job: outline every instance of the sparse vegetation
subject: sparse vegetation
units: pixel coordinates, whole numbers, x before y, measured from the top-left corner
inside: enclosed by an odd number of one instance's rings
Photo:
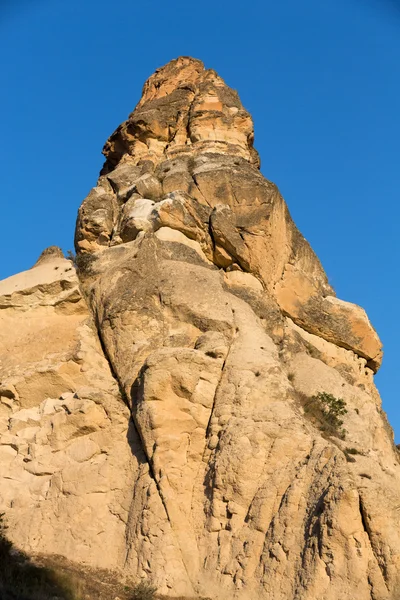
[[[84,600],[79,592],[79,580],[72,581],[64,574],[58,573],[50,569],[33,564],[26,554],[16,549],[12,543],[7,537],[6,532],[8,528],[5,522],[5,515],[1,512],[0,517],[0,599],[5,600],[45,600],[56,597],[63,600]]]
[[[84,253],[76,254],[70,249],[65,253],[65,257],[72,262],[75,268],[79,271],[84,274],[90,274],[91,267],[95,259],[94,254],[90,253]]]
[[[320,359],[321,357],[321,352],[314,346],[310,343],[305,341],[303,342],[307,352],[312,358]]]
[[[349,454],[356,455],[362,454],[355,448],[346,448],[345,452]]]
[[[356,460],[354,457],[354,455],[359,455],[363,454],[356,449],[356,448],[346,448],[344,451],[344,453],[346,457],[347,462],[356,462]]]
[[[295,378],[295,374],[293,372],[289,372],[287,376],[288,380],[291,382],[293,382]]]
[[[66,258],[71,261],[75,266],[76,262],[76,256],[74,252],[70,249],[68,249],[65,255]]]
[[[346,430],[342,427],[343,423],[342,417],[348,412],[346,408],[346,403],[342,398],[337,398],[331,394],[324,392],[320,392],[312,397],[301,395],[301,399],[305,413],[316,426],[328,437],[335,437],[344,440],[346,435]]]
[[[95,256],[93,254],[85,253],[83,254],[78,254],[75,259],[75,263],[74,263],[77,269],[84,274],[90,274],[92,265],[95,260]]]
[[[155,596],[157,589],[148,582],[142,581],[134,587],[134,588],[130,593],[129,600],[155,600]]]

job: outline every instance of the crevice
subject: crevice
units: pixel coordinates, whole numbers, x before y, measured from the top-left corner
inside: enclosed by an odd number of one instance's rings
[[[166,517],[171,529],[171,534],[175,537],[176,543],[176,547],[179,548],[181,554],[182,564],[186,572],[189,581],[194,585],[186,566],[185,559],[179,541],[175,535],[175,530],[169,514],[168,507],[159,484],[156,477],[152,461],[147,454],[145,445],[140,428],[136,422],[132,413],[131,414],[130,421],[138,438],[140,441],[141,449],[148,465],[148,474],[151,480],[153,481],[159,497],[165,512]],[[125,566],[128,560],[131,547],[131,546],[126,550],[125,562]],[[127,534],[126,533],[125,538],[128,544]],[[127,521],[127,530],[130,524]]]
[[[187,113],[188,119],[187,117],[186,127],[186,131],[187,139],[191,141],[191,134],[190,127],[191,115],[194,104],[195,101],[199,92],[199,90],[198,86],[195,86],[195,88],[193,91],[193,97],[190,103]]]
[[[209,439],[211,426],[211,420],[214,414],[217,397],[225,371],[226,365],[233,345],[235,341],[235,337],[230,343],[228,349],[227,354],[222,365],[219,379],[214,392],[212,407],[210,413],[205,434],[205,445],[202,457],[202,462],[209,464],[205,469],[203,484],[204,492],[209,505],[211,505],[213,500],[213,491],[215,487],[212,483],[215,476],[215,472],[213,466],[213,460],[210,465],[208,461],[212,455],[212,451],[208,447],[207,439]],[[231,308],[233,316],[235,312],[233,308]]]
[[[129,402],[125,391],[119,380],[118,376],[116,372],[102,335],[98,312],[92,309],[90,301],[85,293],[80,281],[79,274],[79,269],[76,271],[80,293],[87,307],[88,313],[92,318],[92,320],[103,355],[107,362],[110,370],[111,375],[118,387],[119,393],[125,405],[130,408]]]
[[[251,511],[254,504],[255,500],[265,485],[265,480],[262,481],[262,482],[257,488],[249,504],[249,506],[246,515],[244,519],[244,523],[249,523],[251,519]],[[276,443],[276,439],[274,439],[269,449],[268,454],[265,458],[264,461],[264,470],[267,465],[270,458],[272,454],[273,449]]]
[[[240,236],[245,243],[246,243],[246,240],[243,233],[241,232],[243,232],[248,235],[255,237],[265,238],[265,234],[261,233],[258,233],[250,231],[245,227],[243,227],[237,226],[237,229]]]
[[[97,336],[104,356],[109,366],[110,372],[118,387],[119,392],[122,399],[125,405],[130,409],[130,405],[125,391],[122,385],[119,380],[118,376],[114,368],[113,363],[109,354],[105,343],[103,339],[100,327],[99,319],[97,310],[93,315],[94,324],[97,332]]]
[[[212,220],[212,216],[213,212],[211,212],[209,219],[209,223],[208,228],[211,239],[215,250],[216,245],[218,245],[225,250],[235,263],[235,260],[244,273],[249,273],[258,279],[262,284],[264,288],[266,286],[260,278],[258,273],[252,271],[249,264],[244,257],[232,250],[233,244],[231,244],[231,249],[229,249],[229,240],[222,240],[216,241],[213,232]],[[238,234],[241,238],[245,246],[247,251],[249,252],[249,248],[246,241],[241,232],[238,229]]]
[[[304,465],[309,465],[314,471],[313,482],[307,485],[307,494],[302,528],[304,540],[300,554],[296,562],[296,568],[295,597],[298,598],[298,594],[308,585],[306,575],[310,562],[315,562],[315,557],[318,552],[318,558],[324,562],[326,566],[330,566],[323,557],[323,549],[325,544],[329,549],[329,532],[324,531],[323,524],[329,527],[329,519],[326,518],[331,502],[329,498],[329,492],[337,488],[337,482],[335,478],[335,465],[331,465],[331,459],[320,467],[320,461],[326,448],[319,449],[318,443],[315,439],[309,453],[305,458]],[[332,460],[336,462],[336,456]],[[313,466],[309,463],[313,460]]]
[[[139,427],[134,418],[132,410],[132,404],[119,380],[118,376],[115,370],[102,335],[99,318],[97,311],[92,311],[89,303],[79,284],[83,299],[85,300],[89,313],[92,317],[100,345],[104,356],[109,366],[110,372],[118,387],[122,399],[126,405],[130,410],[131,415],[129,421],[133,427],[138,440],[140,440],[142,453],[146,460],[148,467],[148,472],[149,476],[154,482],[158,494],[165,511],[166,517],[170,525],[172,534],[174,530],[163,494],[157,481],[151,460],[146,452],[146,447]],[[187,570],[183,554],[177,539],[176,543],[181,552],[182,558],[182,563],[187,573],[188,580],[194,585]],[[125,565],[128,560],[130,548],[126,548]],[[143,367],[137,376],[136,381],[138,380],[143,372]],[[127,443],[131,446],[129,439],[129,425],[128,427],[128,439]],[[127,533],[124,538],[127,540]]]
[[[229,344],[228,348],[227,353],[223,362],[221,369],[219,380],[215,389],[211,411],[207,426],[205,435],[206,439],[209,437],[211,420],[214,411],[217,394],[219,390],[225,370],[226,364],[228,360],[232,347],[235,341],[235,336]],[[235,324],[235,310],[231,307],[232,314],[233,320],[233,326],[237,325]]]
[[[213,248],[213,252],[215,251],[216,247],[217,244],[215,239],[213,230],[212,225],[211,218],[212,212],[211,212],[208,218],[208,232],[211,239],[212,244]]]
[[[367,578],[370,594],[370,596],[371,600],[376,600],[376,598],[374,594],[373,587],[373,581],[372,583],[371,579],[369,575]]]
[[[367,534],[372,553],[379,568],[381,572],[383,580],[387,589],[388,589],[387,582],[387,576],[386,565],[382,564],[382,560],[381,556],[377,553],[374,547],[374,542],[372,532],[369,523],[368,515],[361,494],[359,494],[359,510],[361,521],[363,528],[364,532]],[[373,583],[369,581],[370,585],[372,584],[371,596],[373,596]]]
[[[107,176],[106,175],[107,181],[110,185],[113,191],[113,193],[114,193],[116,197],[118,193],[118,185],[111,179]]]
[[[232,182],[230,182],[230,186],[232,195],[236,203],[236,206],[240,206],[241,204],[238,200],[238,199],[235,192],[234,187],[232,184]]]
[[[208,206],[211,208],[213,208],[209,203],[203,194],[197,182],[196,177],[193,173],[190,173],[191,176],[195,186],[206,204]]]
[[[221,368],[220,375],[219,379],[214,392],[212,405],[210,414],[205,433],[205,439],[208,439],[210,433],[211,421],[213,414],[215,406],[217,394],[219,390],[225,370],[225,368],[230,352],[231,348],[233,344],[233,340],[229,346],[228,351]],[[206,448],[204,452],[206,452]],[[204,459],[204,453],[203,456]]]
[[[168,161],[168,151],[171,145],[175,139],[177,135],[182,128],[185,118],[185,112],[178,110],[176,118],[175,126],[175,130],[172,135],[168,140],[168,141],[163,151],[163,153]],[[190,103],[189,109],[186,113],[187,123],[184,125],[187,133],[188,130],[189,116],[190,109],[192,105],[195,95],[192,89],[193,97]],[[188,138],[188,132],[187,135]]]
[[[195,589],[195,584],[190,575],[186,563],[185,554],[182,549],[180,542],[175,533],[175,529],[169,513],[167,503],[164,497],[163,493],[156,476],[152,460],[148,455],[146,451],[146,445],[145,445],[140,426],[137,422],[134,415],[134,412],[131,408],[131,421],[141,443],[141,447],[149,469],[148,473],[150,478],[152,479],[154,483],[164,509],[166,516],[171,528],[171,534],[175,537],[176,545],[180,552],[183,566],[186,572],[188,580]],[[146,369],[146,365],[144,365],[137,376],[135,381],[132,386],[132,391],[131,395],[133,396],[135,386],[139,394],[143,375]],[[133,398],[131,398],[131,404],[132,408],[137,406],[137,402],[133,402]]]
[[[361,520],[363,527],[363,529],[367,534],[372,548],[372,542],[370,536],[370,530],[368,526],[367,525],[367,519],[366,515],[361,496],[359,494],[359,509]]]

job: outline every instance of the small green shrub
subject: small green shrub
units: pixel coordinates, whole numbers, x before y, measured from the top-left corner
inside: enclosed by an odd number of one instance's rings
[[[356,455],[362,454],[355,448],[346,448],[345,452],[349,454]]]
[[[302,403],[304,407],[305,413],[309,415],[314,424],[318,425],[320,429],[325,435],[336,437],[345,440],[346,430],[342,427],[343,421],[342,417],[348,412],[346,408],[346,403],[342,398],[337,398],[331,394],[324,392],[319,393],[304,400],[304,395]]]
[[[346,403],[343,399],[334,397],[333,395],[325,392],[319,392],[316,397],[324,406],[324,410],[326,418],[336,426],[341,426],[344,422],[338,417],[344,416],[348,412],[346,408]]]
[[[87,253],[83,253],[81,254],[77,254],[75,260],[75,266],[77,267],[78,271],[84,274],[88,275],[91,273],[93,264],[96,258],[93,254]]]
[[[358,449],[351,447],[353,448],[346,448],[344,451],[344,452],[347,462],[356,462],[356,460],[354,457],[354,455],[358,455],[363,454],[357,450]]]
[[[134,587],[131,593],[129,600],[155,600],[155,594],[157,589],[148,582],[142,581]]]

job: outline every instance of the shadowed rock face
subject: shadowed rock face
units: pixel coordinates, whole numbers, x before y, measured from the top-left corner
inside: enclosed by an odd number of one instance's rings
[[[362,308],[336,298],[317,257],[297,229],[276,186],[262,176],[253,142],[253,124],[238,97],[213,70],[205,70],[201,62],[184,56],[159,69],[145,84],[141,101],[125,123],[116,130],[104,147],[106,162],[96,186],[80,206],[76,230],[78,277],[53,249],[31,270],[0,283],[4,346],[0,452],[4,454],[0,500],[10,518],[14,540],[30,550],[59,554],[97,566],[125,569],[131,577],[152,579],[164,594],[275,600],[397,599],[400,550],[399,514],[400,470],[397,451],[372,378],[382,359],[381,342]],[[324,391],[346,401],[345,435],[322,429],[323,423],[307,410],[307,398]],[[16,360],[7,354],[16,331],[27,331],[23,357]],[[46,338],[39,329],[46,323]]]

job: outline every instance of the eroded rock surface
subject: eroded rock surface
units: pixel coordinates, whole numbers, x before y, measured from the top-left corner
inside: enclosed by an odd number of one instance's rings
[[[251,119],[237,96],[214,71],[204,69],[200,61],[183,57],[169,63],[149,78],[136,109],[104,146],[106,161],[98,182],[79,210],[76,231],[78,281],[72,264],[51,251],[29,271],[0,283],[1,355],[1,507],[11,518],[13,539],[29,550],[60,554],[70,559],[125,570],[132,578],[152,580],[164,594],[274,600],[385,600],[396,600],[400,584],[400,467],[396,448],[372,378],[383,356],[379,339],[362,308],[336,298],[317,257],[296,227],[276,186],[260,175]],[[345,435],[328,435],[306,411],[307,400],[322,391],[346,401]]]
[[[1,364],[0,409],[0,501],[7,514],[11,534],[16,543],[33,552],[61,554],[99,566],[119,567],[125,556],[124,536],[131,498],[132,482],[139,458],[133,455],[127,439],[129,427],[129,413],[120,396],[118,388],[102,351],[94,324],[81,293],[73,264],[62,257],[62,252],[53,252],[44,255],[32,269],[0,282],[0,351]]]

